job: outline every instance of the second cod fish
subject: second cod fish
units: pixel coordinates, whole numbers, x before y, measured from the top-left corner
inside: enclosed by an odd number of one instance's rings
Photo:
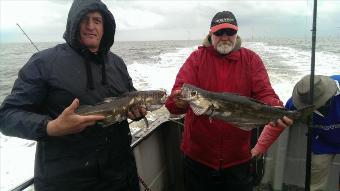
[[[262,127],[270,122],[275,122],[284,116],[288,117],[295,120],[306,116],[312,113],[314,109],[314,106],[308,106],[302,109],[293,111],[282,108],[279,108],[264,104],[254,99],[247,97],[231,93],[218,93],[204,90],[189,84],[183,84],[180,99],[187,101],[195,114],[199,116],[202,115],[206,115],[212,118],[220,119],[236,126],[241,129],[249,131],[254,128]]]
[[[92,106],[81,106],[76,112],[77,114],[82,115],[104,115],[105,119],[101,122],[103,126],[107,126],[127,119],[127,115],[128,111],[134,107],[139,106],[146,108],[147,111],[152,111],[156,110],[160,108],[164,105],[166,98],[166,92],[159,90],[151,90],[147,91],[138,91],[128,92],[119,97],[106,98],[102,103]]]

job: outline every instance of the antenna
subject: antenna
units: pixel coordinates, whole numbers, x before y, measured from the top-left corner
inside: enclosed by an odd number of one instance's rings
[[[17,22],[16,24],[24,34],[29,40],[31,44],[35,47],[37,51],[40,51],[37,46],[36,46],[25,32]]]

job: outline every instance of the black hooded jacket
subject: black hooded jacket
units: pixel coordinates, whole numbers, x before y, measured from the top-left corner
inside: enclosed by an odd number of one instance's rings
[[[129,155],[131,138],[127,120],[109,127],[91,126],[80,133],[57,137],[48,136],[46,130],[48,120],[56,119],[64,109],[70,105],[75,98],[79,99],[81,105],[93,105],[108,97],[118,96],[126,92],[135,90],[125,64],[121,58],[109,51],[114,41],[115,27],[115,20],[105,4],[98,0],[75,0],[69,12],[66,30],[64,34],[65,43],[39,52],[33,55],[25,65],[20,70],[10,95],[6,97],[0,108],[0,132],[6,135],[38,141],[36,153],[35,172],[35,180],[36,190],[49,190],[45,185],[53,185],[53,180],[58,180],[58,176],[65,176],[63,163],[58,163],[63,158],[81,158],[101,150],[107,149],[119,153],[122,158]],[[86,49],[79,42],[79,25],[81,18],[91,11],[98,11],[102,14],[104,21],[104,34],[100,45],[99,58],[93,58]],[[88,87],[90,74],[92,88]]]

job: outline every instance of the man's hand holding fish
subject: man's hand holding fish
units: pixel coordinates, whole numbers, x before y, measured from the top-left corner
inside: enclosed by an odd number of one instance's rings
[[[182,99],[180,99],[181,97],[181,89],[180,89],[173,91],[171,95],[170,96],[171,98],[172,96],[175,103],[175,105],[179,108],[184,109],[188,107],[189,106],[188,102]]]
[[[64,110],[57,118],[48,122],[47,127],[47,134],[51,136],[61,136],[71,134],[78,133],[82,131],[88,126],[92,125],[96,123],[96,121],[105,119],[105,116],[101,115],[94,115],[82,116],[75,113],[75,111],[79,106],[79,101],[80,100],[76,99],[71,103],[71,105]]]
[[[135,107],[132,107],[128,112],[128,118],[130,118],[132,120],[138,120],[142,118],[147,115],[147,111],[145,107],[139,106]]]

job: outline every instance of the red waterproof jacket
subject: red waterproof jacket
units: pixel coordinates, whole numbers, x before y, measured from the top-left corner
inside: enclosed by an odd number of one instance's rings
[[[267,72],[262,61],[258,55],[249,49],[244,48],[240,48],[240,39],[238,39],[239,47],[235,49],[227,55],[221,55],[211,46],[200,46],[197,50],[192,53],[180,69],[177,75],[172,91],[180,89],[184,83],[188,83],[209,91],[220,92],[229,92],[254,98],[264,103],[275,106],[283,106],[281,102],[271,86]],[[186,113],[185,118],[185,126],[181,148],[185,155],[199,162],[215,169],[226,168],[249,161],[251,158],[250,147],[251,131],[245,131],[219,120],[214,119],[210,120],[207,116],[196,116],[190,108],[182,109],[176,107],[171,96],[170,96],[165,105],[172,114],[181,114]]]

